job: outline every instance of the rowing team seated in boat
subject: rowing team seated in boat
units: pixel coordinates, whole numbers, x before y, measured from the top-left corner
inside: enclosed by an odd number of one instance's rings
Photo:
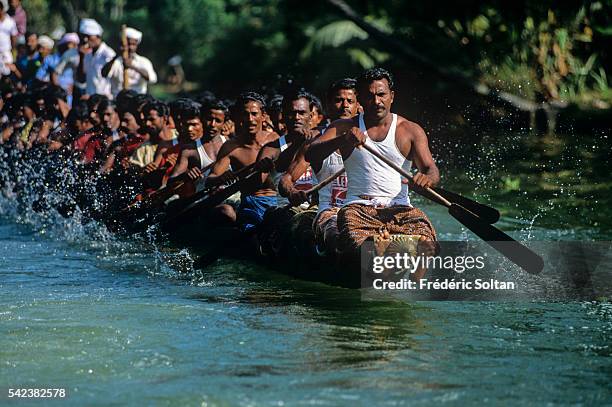
[[[259,93],[243,92],[231,108],[224,102],[208,98],[198,101],[183,98],[167,103],[130,91],[121,91],[114,101],[98,94],[76,103],[65,117],[61,110],[64,95],[53,85],[34,83],[27,93],[4,92],[2,100],[3,123],[2,140],[4,147],[24,152],[31,150],[58,152],[65,157],[76,157],[90,176],[100,176],[111,198],[100,212],[110,219],[113,213],[132,208],[156,208],[171,212],[175,201],[189,201],[192,197],[221,192],[230,184],[238,185],[239,193],[206,210],[207,225],[235,227],[257,239],[261,251],[278,254],[294,238],[280,225],[289,222],[309,225],[319,254],[355,253],[366,239],[376,236],[386,238],[394,234],[417,236],[423,242],[436,242],[436,233],[427,215],[410,204],[408,181],[369,150],[374,150],[405,171],[409,171],[414,163],[418,171],[411,181],[416,187],[431,187],[439,182],[439,173],[428,146],[427,136],[420,126],[390,111],[395,97],[393,77],[385,69],[375,68],[366,71],[356,79],[342,79],[331,84],[327,96],[327,121],[322,122],[322,106],[315,95],[296,89],[271,99],[271,107]],[[433,244],[423,244],[424,250],[436,250]]]

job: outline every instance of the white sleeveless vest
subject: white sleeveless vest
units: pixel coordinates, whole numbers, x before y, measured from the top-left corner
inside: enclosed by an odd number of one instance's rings
[[[205,188],[205,180],[210,173],[212,169],[211,164],[216,161],[212,160],[206,152],[204,147],[199,138],[196,142],[196,146],[199,157],[200,165],[200,169],[204,169],[208,166],[211,166],[203,173],[203,177],[196,182],[196,191],[198,192]],[[222,141],[224,144],[226,140],[224,136],[220,136]],[[231,165],[230,168],[231,171]]]
[[[200,169],[202,169],[208,166],[214,162],[216,160],[212,160],[207,153],[200,139],[199,139],[197,140],[196,141],[196,146],[197,150],[200,160]],[[220,136],[223,144],[224,143],[226,142],[226,138],[224,136]],[[211,171],[207,171],[207,173],[209,172]]]
[[[402,182],[402,177],[396,171],[364,149],[355,148],[349,157],[345,160],[344,164],[349,181],[346,200],[344,204],[356,203],[377,206],[410,205],[407,183]],[[412,163],[401,154],[396,144],[397,115],[393,113],[393,119],[389,130],[385,138],[381,141],[374,141],[368,137],[366,139],[366,144],[376,150],[406,171],[410,170]],[[361,113],[359,119],[359,128],[367,136],[367,130]]]
[[[343,173],[328,185],[319,190],[319,213],[331,207],[342,206],[343,202],[346,197],[348,177],[347,177],[346,173]],[[341,154],[340,155],[336,150],[322,161],[321,169],[315,175],[315,180],[316,184],[326,179],[342,169],[344,165]]]

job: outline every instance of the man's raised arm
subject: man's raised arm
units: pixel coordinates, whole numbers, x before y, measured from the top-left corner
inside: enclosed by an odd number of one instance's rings
[[[440,180],[440,176],[438,168],[434,161],[428,145],[428,139],[423,129],[415,123],[408,123],[412,144],[410,149],[409,158],[412,159],[419,171],[414,177],[413,180],[416,185],[422,187],[431,187],[437,185]]]
[[[341,136],[343,130],[345,126],[344,124],[339,125],[333,124],[325,131],[324,134],[312,142],[305,154],[305,160],[309,162],[321,162],[328,156],[341,147],[346,142],[345,138]]]

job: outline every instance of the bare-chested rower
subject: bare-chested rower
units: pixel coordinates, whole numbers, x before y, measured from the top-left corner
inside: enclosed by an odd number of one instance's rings
[[[220,118],[220,124],[212,129],[203,124],[209,120],[202,120],[201,105],[195,102],[184,105],[179,123],[179,131],[182,147],[178,162],[171,174],[169,184],[185,173],[192,181],[200,178],[212,168],[217,158],[218,153],[225,140],[224,138],[220,136],[218,131],[225,120],[225,113],[222,111],[214,114]]]
[[[230,169],[237,171],[256,162],[261,148],[266,144],[279,138],[276,133],[263,131],[262,126],[265,116],[265,102],[262,96],[254,92],[247,92],[240,95],[234,107],[233,118],[235,125],[236,136],[227,142],[221,147],[211,173],[206,180],[206,186],[213,186],[223,184],[234,177]],[[224,221],[232,224],[237,223],[242,231],[251,231],[260,223],[267,208],[276,205],[277,200],[275,188],[271,181],[261,182],[261,177],[254,177],[241,188],[241,201],[238,210],[227,204],[222,204],[215,208],[215,213],[221,216],[216,221]]]

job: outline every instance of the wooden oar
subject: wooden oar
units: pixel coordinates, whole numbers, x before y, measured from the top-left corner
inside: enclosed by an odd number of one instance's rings
[[[537,274],[541,272],[544,266],[544,262],[541,256],[540,256],[511,237],[488,223],[457,203],[453,203],[429,187],[424,189],[428,192],[424,196],[448,208],[449,214],[513,262],[531,274]],[[412,175],[371,147],[366,144],[359,145],[381,160],[407,179],[412,180]]]
[[[438,187],[432,187],[431,189],[439,195],[451,202],[462,206],[483,220],[490,224],[496,223],[500,218],[500,214],[498,210],[489,206],[480,203],[455,193],[443,189]],[[413,190],[421,195],[426,197],[431,200],[436,201],[437,198],[426,190],[413,184],[411,186]],[[437,202],[443,205],[443,202]]]
[[[121,27],[121,41],[123,49],[122,51],[123,65],[123,82],[122,89],[126,91],[129,87],[128,79],[129,81],[128,69],[126,66],[126,62],[129,57],[129,52],[127,34],[127,28],[124,23]]]
[[[148,195],[143,197],[143,199],[133,202],[129,205],[121,210],[123,211],[127,211],[133,208],[138,205],[151,205],[153,201],[160,200],[160,196],[171,194],[175,192],[189,181],[187,173],[183,173],[177,177],[172,184],[167,185],[154,191]],[[203,175],[191,182],[195,182],[203,177],[204,173],[214,165],[214,163],[212,163],[202,169],[201,170]]]
[[[217,205],[237,191],[240,184],[244,182],[260,172],[256,170],[255,163],[234,172],[234,175],[237,179],[228,186],[224,184],[209,187],[199,192],[188,198],[190,203],[180,208],[174,208],[174,213],[168,215],[161,222],[166,225],[169,224],[176,219],[184,216],[194,209],[197,209],[205,203],[211,207]],[[223,185],[227,186],[222,189],[218,189]]]
[[[226,184],[218,185],[207,187],[193,195],[189,197],[190,200],[195,201],[210,194],[213,191],[219,188],[220,186]],[[253,163],[238,170],[233,172],[234,177],[236,178],[236,182],[240,180],[240,178],[244,176],[244,174],[248,173],[255,167],[256,163]],[[210,166],[214,165],[214,163]]]
[[[309,197],[313,194],[329,184],[345,172],[345,171],[344,167],[325,179],[319,183],[315,186],[305,191],[304,191]],[[284,209],[288,209],[294,206],[293,204],[289,203],[282,208]]]

